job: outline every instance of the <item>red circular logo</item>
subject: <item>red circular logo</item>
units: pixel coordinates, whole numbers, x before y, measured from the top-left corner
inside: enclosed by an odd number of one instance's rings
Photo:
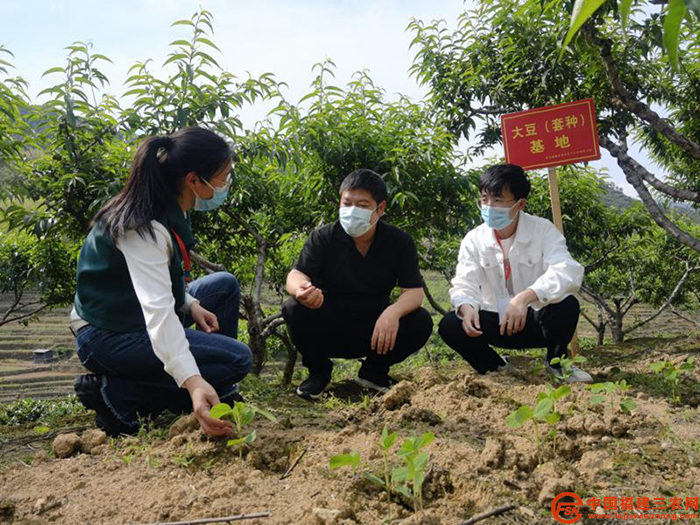
[[[583,501],[579,496],[572,492],[563,492],[556,496],[552,503],[551,508],[552,513],[555,520],[563,524],[572,524],[578,521],[582,516],[578,507],[583,506]],[[571,497],[574,501],[572,502],[567,501],[565,502],[560,502],[560,500],[565,497]]]

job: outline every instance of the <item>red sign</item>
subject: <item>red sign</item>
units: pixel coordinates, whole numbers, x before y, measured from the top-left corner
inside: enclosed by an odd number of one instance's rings
[[[501,126],[506,162],[520,166],[527,170],[600,159],[600,154],[596,126],[595,108],[593,99],[585,99],[577,101],[508,114],[501,117]]]

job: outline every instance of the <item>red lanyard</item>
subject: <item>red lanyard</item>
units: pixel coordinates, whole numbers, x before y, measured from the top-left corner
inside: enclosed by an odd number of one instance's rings
[[[507,283],[511,275],[511,265],[508,256],[507,258],[501,241],[497,233],[494,230],[494,234],[497,242],[503,253],[504,259],[505,281]]]
[[[172,233],[175,237],[179,247],[183,261],[184,267],[185,280],[188,284],[191,280],[191,261],[189,252],[186,248],[183,241],[173,228],[170,228]]]

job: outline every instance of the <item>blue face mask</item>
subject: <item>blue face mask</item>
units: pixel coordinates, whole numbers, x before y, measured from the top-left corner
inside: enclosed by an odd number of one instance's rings
[[[201,178],[213,191],[213,196],[208,199],[202,199],[193,191],[196,197],[195,202],[194,209],[200,211],[210,211],[219,207],[227,198],[230,186],[230,177],[228,177],[225,186],[219,188],[215,188],[205,180]]]
[[[509,226],[514,220],[517,214],[510,218],[510,211],[518,205],[519,199],[511,208],[501,208],[489,206],[482,204],[481,207],[481,217],[485,224],[491,228],[497,230],[501,230]]]

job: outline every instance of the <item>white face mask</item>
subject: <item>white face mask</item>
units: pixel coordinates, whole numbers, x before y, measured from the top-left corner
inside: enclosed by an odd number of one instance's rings
[[[358,237],[364,235],[372,227],[371,218],[374,209],[366,209],[353,206],[339,208],[339,214],[340,224],[348,235],[352,237]]]

